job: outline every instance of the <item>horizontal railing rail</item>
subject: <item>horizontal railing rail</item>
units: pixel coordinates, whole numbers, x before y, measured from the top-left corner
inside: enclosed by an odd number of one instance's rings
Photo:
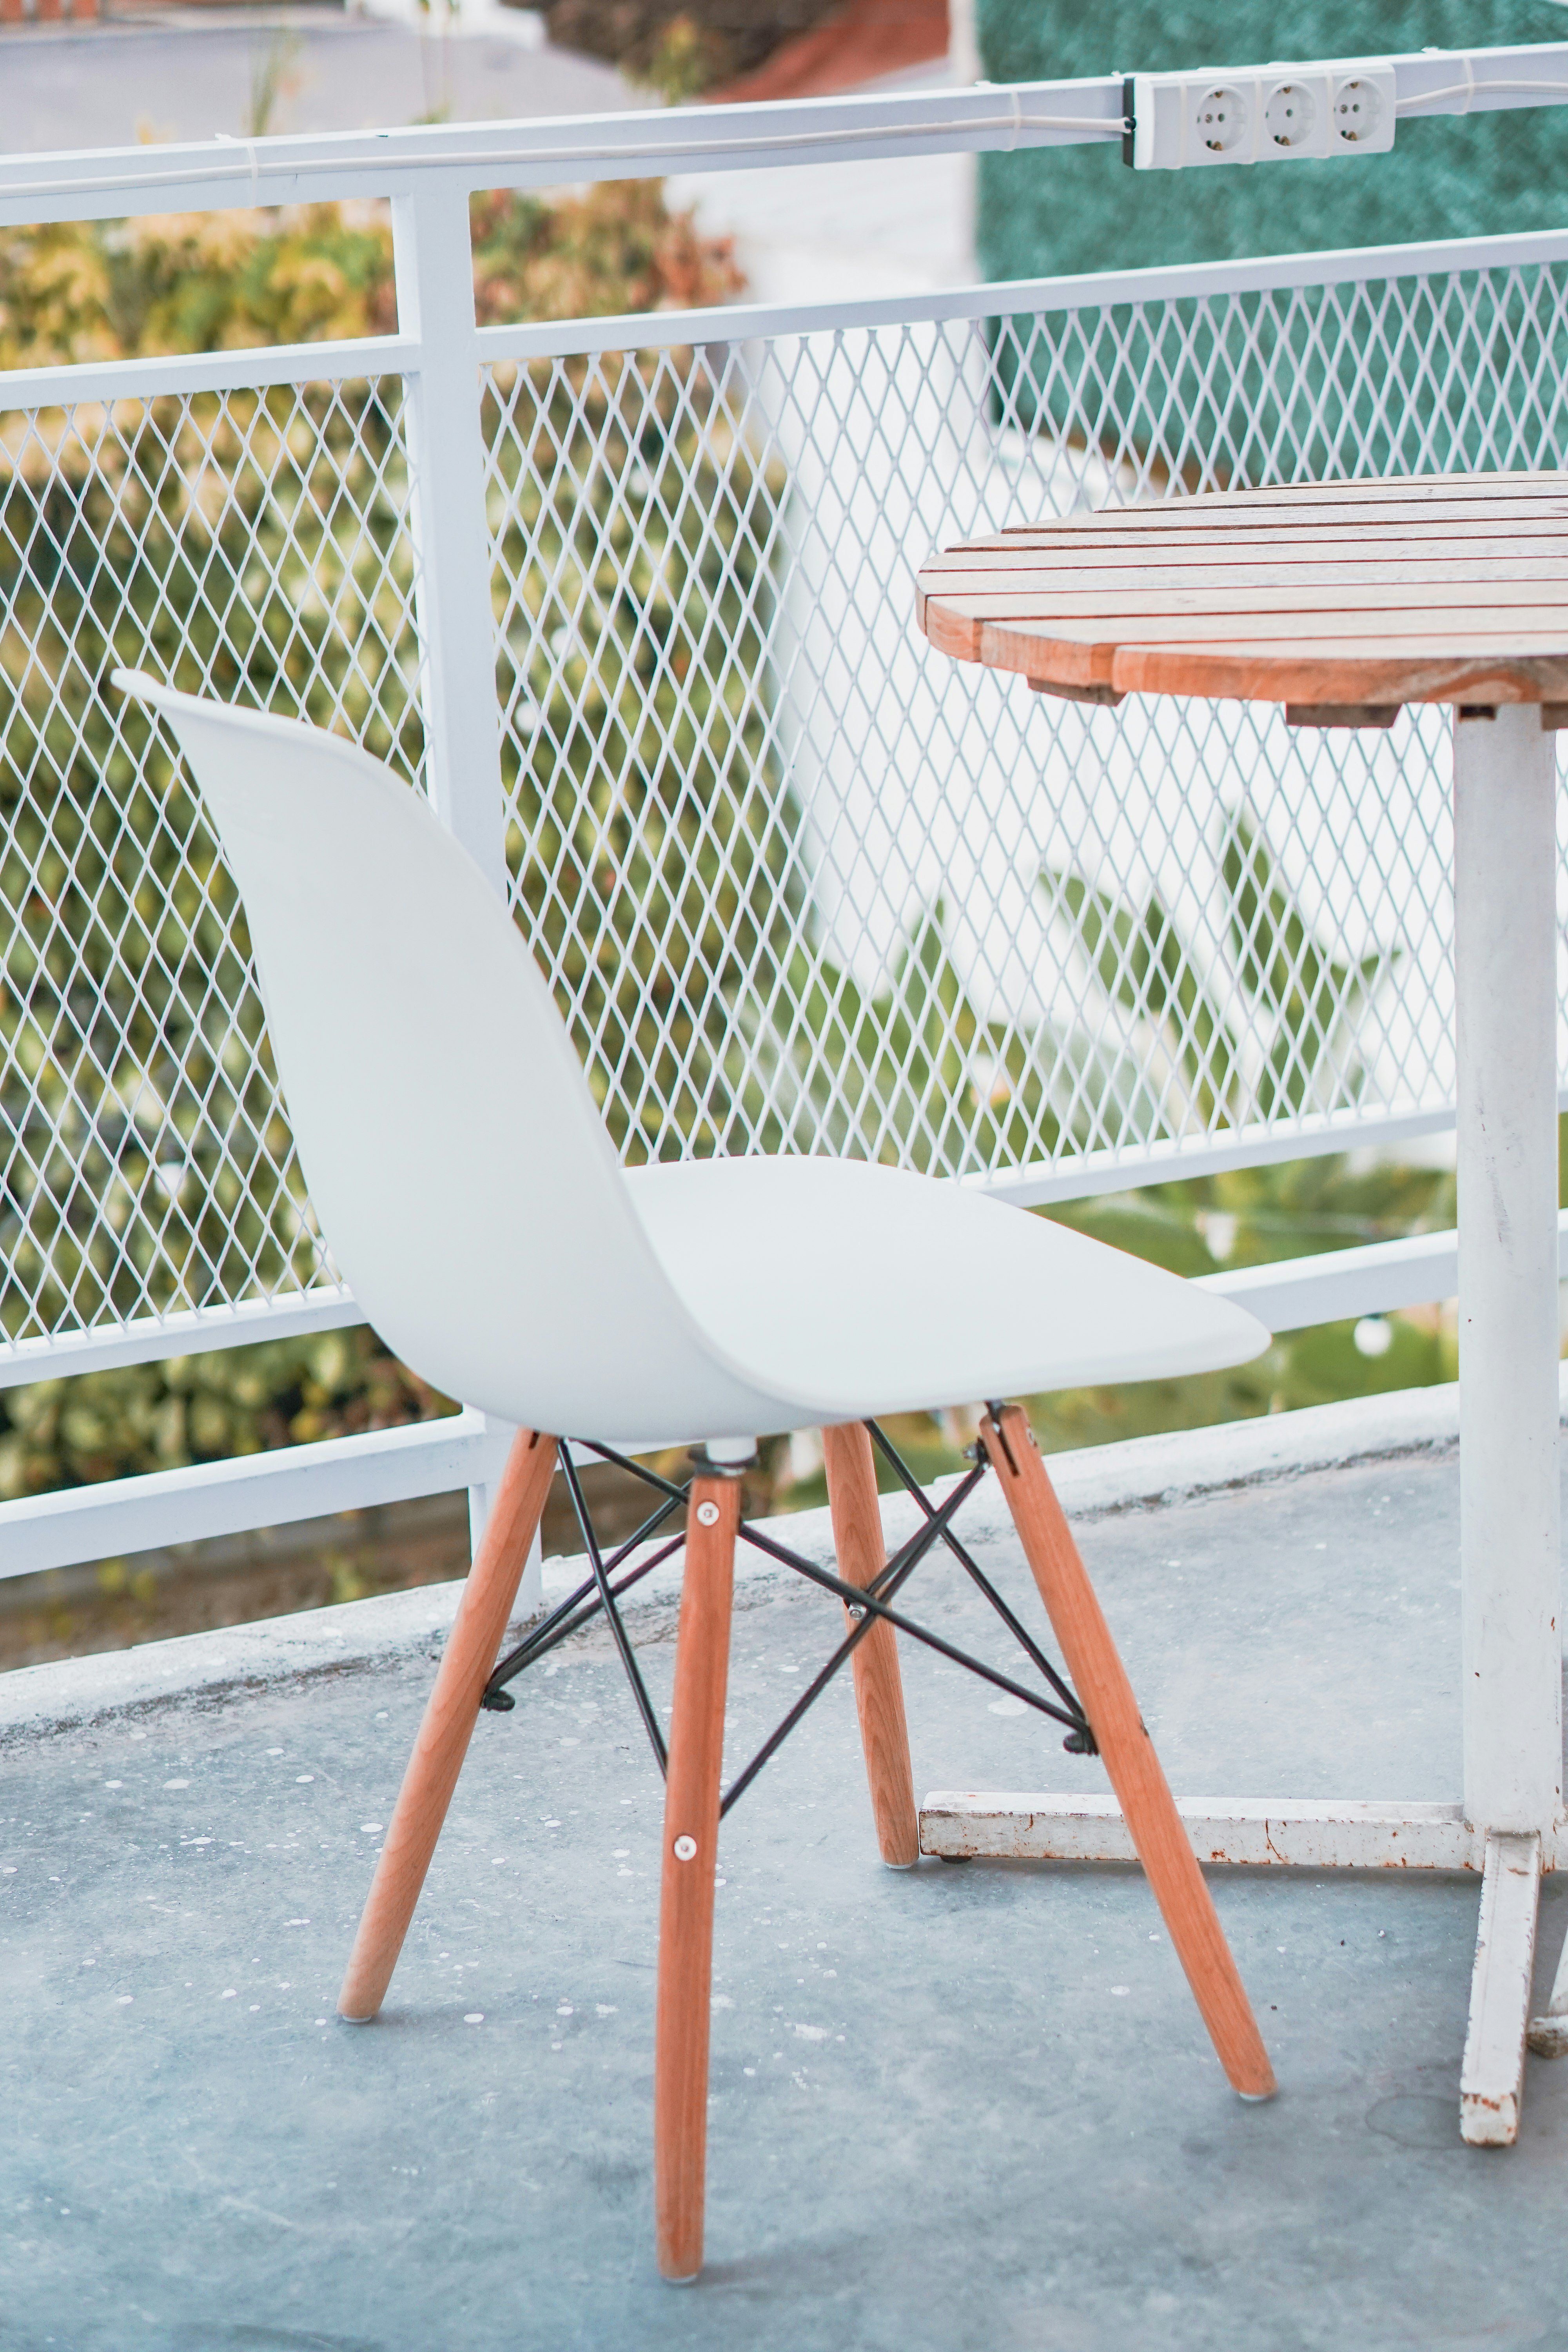
[[[411,194],[431,173],[465,192],[638,176],[750,169],[1121,141],[1125,132],[1125,76],[727,106],[701,106],[516,122],[417,125],[375,131],[276,135],[0,159],[0,224],[300,204]],[[1458,51],[1424,51],[1390,58],[1400,117],[1510,110],[1561,102],[1568,96],[1568,43],[1542,43]]]
[[[1568,230],[1552,228],[1488,237],[1412,241],[1375,247],[1357,247],[1213,262],[1173,264],[1007,280],[904,295],[808,303],[751,304],[606,315],[589,319],[486,325],[476,330],[476,341],[483,360],[517,362],[639,348],[745,343],[758,339],[962,321],[976,322],[1010,314],[1100,310],[1151,300],[1174,302],[1377,282],[1391,278],[1447,277],[1476,270],[1533,268],[1568,258]],[[11,380],[0,371],[0,391]]]
[[[0,372],[0,415],[52,407],[72,407],[81,404],[163,400],[204,394],[250,391],[361,376],[401,376],[418,372],[422,345],[407,336],[389,335],[303,344],[226,349],[193,354],[96,360]]]
[[[119,661],[345,730],[421,789],[507,898],[551,982],[618,1146],[629,1160],[713,1150],[852,1150],[1034,1202],[1436,1132],[1453,1122],[1446,767],[1440,716],[1408,712],[1386,736],[1297,736],[1259,708],[1068,707],[930,654],[912,628],[914,570],[931,546],[1056,512],[1243,481],[1568,464],[1568,231],[1011,283],[854,304],[757,306],[478,328],[467,197],[477,187],[1098,139],[1121,131],[1122,82],[1119,80],[37,159],[0,162],[0,222],[382,194],[393,200],[398,331],[346,341],[31,368],[0,375],[0,670],[8,1004],[0,1384],[343,1324],[356,1316],[294,1165],[237,904],[176,759],[104,683]],[[471,1413],[377,1445],[359,1439],[0,1507],[1,1574],[312,1512],[466,1482],[480,1517],[500,1438]],[[1426,1236],[1214,1281],[1258,1296],[1281,1328],[1451,1290],[1452,1236]],[[1396,61],[1401,110],[1554,103],[1568,94],[1568,45]]]

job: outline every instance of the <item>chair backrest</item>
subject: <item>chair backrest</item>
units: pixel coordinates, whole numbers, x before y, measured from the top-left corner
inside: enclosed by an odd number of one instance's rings
[[[270,1037],[304,1173],[327,1240],[370,1321],[426,1378],[463,1401],[556,1434],[675,1437],[749,1433],[756,1403],[688,1316],[648,1242],[547,986],[497,895],[419,795],[349,742],[298,722],[211,703],[121,671],[113,682],[165,715],[187,759],[234,874],[247,917]]]

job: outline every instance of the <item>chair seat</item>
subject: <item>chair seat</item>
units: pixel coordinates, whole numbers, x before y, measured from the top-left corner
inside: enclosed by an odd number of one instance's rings
[[[676,1163],[627,1171],[627,1192],[671,1283],[698,1327],[757,1388],[778,1400],[780,1429],[1088,1384],[1174,1376],[1247,1361],[1269,1344],[1268,1331],[1246,1311],[1141,1260],[970,1189],[879,1166],[830,1159],[753,1157]]]

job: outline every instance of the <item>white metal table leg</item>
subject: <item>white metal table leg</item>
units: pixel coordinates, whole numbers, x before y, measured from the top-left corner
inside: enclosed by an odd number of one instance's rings
[[[512,1610],[513,1622],[525,1622],[542,1613],[543,1607],[542,1526],[535,1529]],[[471,1486],[468,1489],[471,1559],[478,1559],[497,1489],[496,1481]],[[509,1438],[516,1432],[508,1430],[506,1425],[487,1415],[487,1430],[500,1430]]]
[[[1526,2031],[1533,1965],[1541,1866],[1540,1838],[1493,1832],[1486,1836],[1484,1873],[1467,2038],[1461,2069],[1461,2132],[1467,2143],[1479,2146],[1510,2146],[1517,2135],[1522,2101]]]
[[[1188,1801],[1182,1817],[1201,1860],[1312,1866],[1483,1867],[1483,1891],[1461,2090],[1461,2132],[1477,2145],[1511,2142],[1520,2120],[1541,1869],[1568,1856],[1563,1843],[1557,1279],[1556,875],[1554,746],[1537,706],[1504,705],[1493,712],[1457,713],[1454,725],[1456,964],[1458,1049],[1463,1811],[1441,1805]],[[1127,1832],[1108,1800],[949,1793],[929,1797],[921,1815],[921,1851],[1120,1858]],[[1568,1952],[1548,2011],[1531,2032],[1537,2048],[1568,2053]]]
[[[1487,1840],[1486,1878],[1461,2105],[1464,2137],[1485,2142],[1510,2141],[1518,2126],[1541,1848],[1556,1832],[1562,1777],[1556,1212],[1556,957],[1553,741],[1534,706],[1502,705],[1493,717],[1455,715],[1454,736],[1464,1806],[1467,1819]],[[1532,1868],[1516,1867],[1519,1840],[1537,1839]]]

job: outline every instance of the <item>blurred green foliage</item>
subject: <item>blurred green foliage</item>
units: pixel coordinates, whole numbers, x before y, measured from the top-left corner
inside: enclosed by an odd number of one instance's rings
[[[795,949],[771,997],[753,988],[742,1006],[745,1077],[771,1109],[770,1149],[819,1136],[836,1154],[900,1162],[924,1171],[951,1167],[970,1154],[985,1165],[1003,1165],[1058,1143],[1063,1127],[1049,1097],[1060,1061],[1082,1054],[1082,1037],[1059,1040],[1045,1028],[983,1018],[970,999],[948,952],[942,901],[921,917],[881,986],[865,990],[825,956],[811,962]]]
[[[263,1292],[318,1275],[323,1260],[277,1097],[258,1000],[247,986],[245,920],[193,793],[142,712],[103,689],[115,661],[150,667],[177,683],[346,730],[412,780],[423,761],[400,383],[321,380],[294,388],[0,414],[0,1119],[5,1147],[0,1207],[0,1323],[15,1338]],[[333,338],[392,326],[390,230],[382,213],[318,206],[305,211],[0,231],[0,365]],[[0,1409],[6,1492],[132,1472],[204,1454],[303,1439],[391,1409],[380,1347],[365,1334],[326,1378],[342,1340],[279,1343],[10,1391]],[[723,299],[740,283],[728,250],[666,207],[658,183],[626,183],[561,200],[480,195],[472,204],[477,302],[485,319],[603,312]],[[421,1384],[402,1373],[397,1417],[430,1409]],[[563,446],[583,451],[584,420],[564,417]]]
[[[367,1327],[41,1381],[0,1393],[0,1501],[52,1489],[441,1417],[458,1408],[390,1356]]]
[[[629,79],[658,89],[668,104],[682,104],[718,84],[753,73],[784,43],[840,9],[843,0],[543,0],[551,37],[557,46],[597,56],[617,64]]]
[[[1363,1003],[1398,961],[1399,949],[1375,950],[1353,965],[1336,961],[1313,940],[1259,826],[1239,806],[1227,813],[1220,850],[1229,943],[1229,971],[1213,962],[1205,969],[1155,893],[1139,911],[1068,871],[1041,877],[1047,900],[1068,908],[1087,958],[1107,996],[1126,1013],[1157,1029],[1181,1074],[1191,1106],[1205,1127],[1269,1119],[1308,1108],[1325,1071],[1341,1095],[1357,1095],[1365,1073],[1346,1043]],[[1268,1043],[1262,1068],[1248,1071],[1240,1042],[1240,1032]],[[1245,1011],[1243,1023],[1226,1016],[1226,993]]]
[[[394,331],[396,320],[391,222],[384,204],[370,202],[0,228],[0,368],[321,341]],[[477,310],[481,322],[602,315],[722,300],[742,284],[728,240],[701,236],[690,213],[670,212],[659,181],[605,183],[561,198],[510,191],[478,194],[470,202]]]
[[[1100,1199],[1051,1213],[1059,1222],[1187,1277],[1453,1227],[1457,1213],[1452,1171],[1327,1156],[1241,1170]],[[1057,1446],[1182,1428],[1456,1378],[1456,1343],[1450,1325],[1435,1314],[1389,1317],[1387,1352],[1363,1355],[1353,1343],[1354,1322],[1322,1325],[1280,1335],[1262,1358],[1227,1372],[1042,1399],[1037,1428]]]
[[[731,63],[731,51],[722,37],[684,12],[664,23],[652,38],[644,61],[633,77],[658,92],[669,106],[686,105],[723,79]]]
[[[396,389],[366,384],[129,404],[113,415],[0,419],[0,1108],[8,1145],[0,1235],[6,1277],[0,1318],[14,1337],[167,1307],[313,1276],[321,1257],[277,1099],[242,916],[195,798],[142,712],[103,690],[115,659],[163,672],[178,684],[348,727],[408,773],[420,758]]]

